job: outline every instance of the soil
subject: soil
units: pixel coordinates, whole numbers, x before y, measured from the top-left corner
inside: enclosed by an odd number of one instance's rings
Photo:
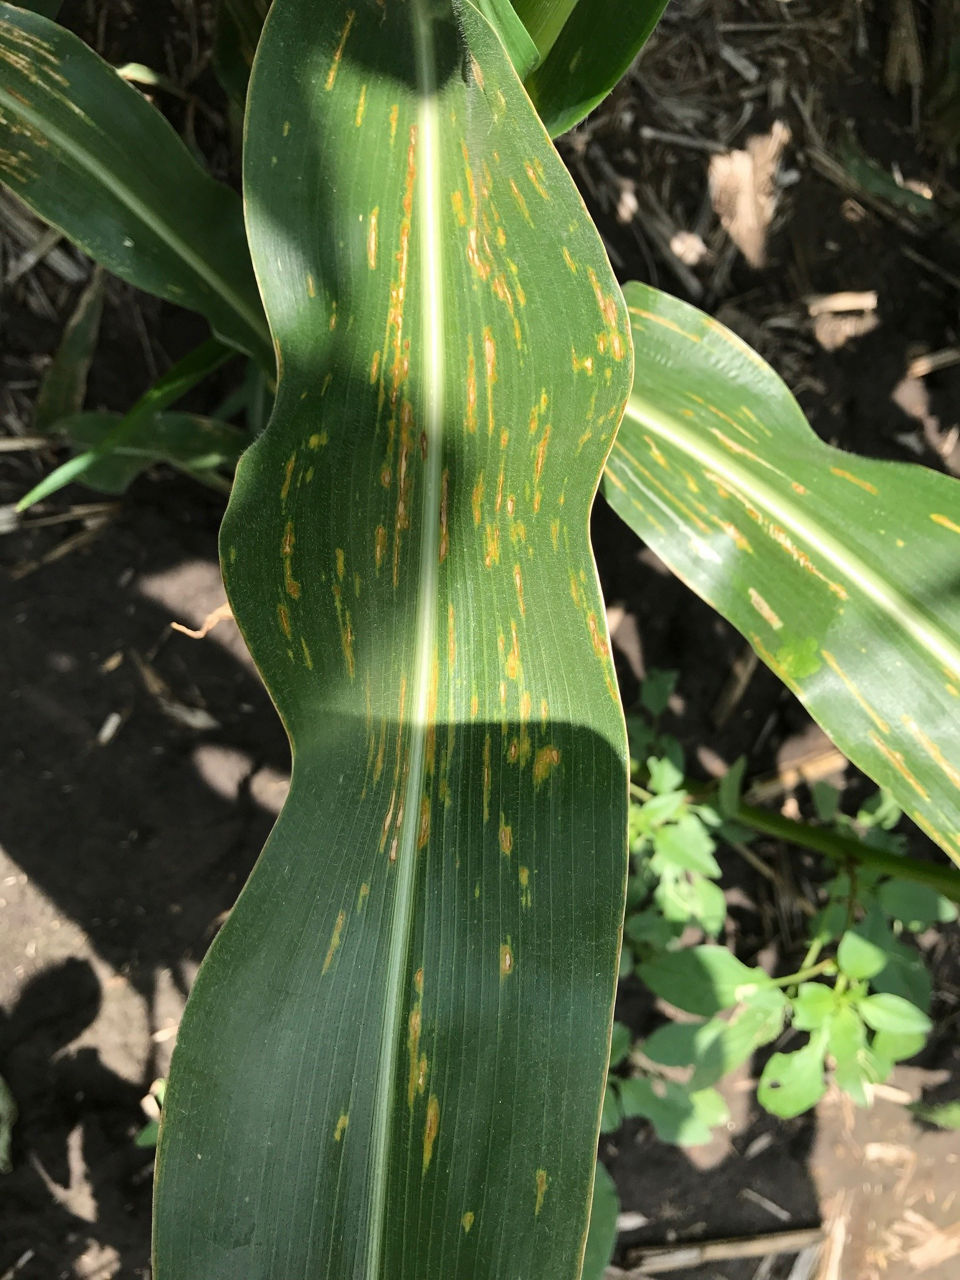
[[[11,1173],[0,1176],[0,1280],[148,1278],[152,1153],[133,1142],[146,1120],[140,1099],[166,1070],[185,996],[203,953],[247,874],[282,802],[289,756],[283,732],[231,622],[200,642],[170,630],[172,619],[196,626],[224,600],[215,555],[222,500],[162,469],[139,479],[124,498],[91,512],[89,492],[68,489],[20,524],[9,506],[52,465],[52,451],[0,454],[0,686],[7,711],[0,761],[0,1067],[19,1107]],[[916,129],[910,93],[883,84],[891,14],[857,5],[687,0],[674,6],[637,67],[608,103],[560,145],[624,279],[642,278],[707,307],[754,344],[788,380],[821,436],[842,447],[960,472],[960,363],[924,377],[908,371],[913,357],[958,345],[960,264],[955,171],[945,150]],[[724,1085],[733,1119],[709,1147],[684,1152],[656,1141],[648,1125],[632,1122],[600,1149],[617,1182],[624,1211],[616,1264],[630,1267],[641,1247],[825,1226],[828,1254],[725,1260],[681,1272],[693,1280],[865,1280],[948,1279],[957,1269],[959,1135],[919,1128],[901,1104],[908,1097],[954,1098],[960,1090],[957,932],[920,939],[934,974],[936,1031],[924,1055],[899,1071],[871,1111],[856,1113],[832,1092],[813,1114],[782,1124],[755,1106],[756,1062]],[[692,769],[710,777],[744,753],[752,776],[780,776],[780,804],[804,806],[808,795],[793,766],[826,759],[851,806],[866,791],[863,780],[828,756],[826,741],[771,673],[758,667],[730,697],[730,674],[745,664],[745,642],[668,573],[598,502],[593,529],[626,706],[634,704],[641,675],[653,666],[681,671],[666,726],[683,741]],[[113,61],[153,64],[195,96],[157,100],[221,176],[236,178],[230,116],[209,66],[209,4],[67,1],[61,17]],[[112,281],[87,404],[124,409],[157,374],[204,336],[198,321]],[[81,286],[43,261],[6,291],[0,314],[0,418],[8,435],[29,434],[31,397]],[[780,120],[791,130],[761,266],[750,266],[722,228],[710,202],[706,167],[716,148],[741,149]],[[763,879],[731,854],[726,865],[732,942],[775,966],[796,960],[800,925]],[[850,130],[879,167],[932,187],[945,214],[924,221],[825,172],[817,152],[836,152]],[[811,296],[876,290],[875,327],[831,348],[809,313]],[[618,1015],[643,1036],[662,1016],[634,980],[623,983]],[[767,843],[758,849],[796,884],[817,876],[815,862]],[[700,237],[704,252],[692,266],[670,250],[678,232]],[[911,829],[914,852],[930,847]],[[11,259],[26,246],[5,241]]]

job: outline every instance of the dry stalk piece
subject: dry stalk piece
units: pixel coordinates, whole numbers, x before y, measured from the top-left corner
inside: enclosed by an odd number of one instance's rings
[[[750,265],[759,268],[766,263],[767,237],[777,204],[776,177],[782,155],[791,137],[789,127],[778,119],[767,134],[751,137],[745,150],[736,150],[712,157],[709,166],[709,186],[712,204],[725,230]]]
[[[623,1280],[640,1280],[647,1276],[684,1270],[726,1260],[795,1254],[812,1247],[819,1247],[823,1241],[823,1231],[820,1227],[704,1242],[699,1244],[679,1243],[675,1245],[637,1251],[635,1259],[639,1264],[635,1269],[618,1272],[612,1269],[608,1274]]]
[[[189,637],[198,640],[203,639],[222,622],[233,617],[232,611],[229,602],[225,602],[209,613],[203,621],[199,629],[192,629],[176,621],[170,623],[172,629]]]

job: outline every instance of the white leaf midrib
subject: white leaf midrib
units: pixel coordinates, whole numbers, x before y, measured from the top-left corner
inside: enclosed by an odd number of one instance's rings
[[[431,670],[437,639],[436,607],[439,572],[440,504],[444,407],[444,345],[439,176],[439,113],[433,28],[427,0],[415,0],[412,11],[418,80],[416,208],[420,258],[419,298],[423,347],[420,369],[421,414],[426,445],[421,513],[415,632],[416,654],[409,716],[408,774],[403,803],[404,820],[397,851],[395,895],[391,919],[383,1021],[377,1074],[371,1156],[371,1205],[366,1280],[381,1280],[386,1212],[388,1161],[400,1050],[400,1035],[415,899],[420,798],[426,774],[426,745],[429,727]]]

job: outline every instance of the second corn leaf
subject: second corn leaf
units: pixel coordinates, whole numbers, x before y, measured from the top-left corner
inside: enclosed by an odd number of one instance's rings
[[[620,0],[512,0],[540,52],[540,62],[525,79],[526,87],[551,137],[559,135],[579,122],[612,91],[648,39],[666,6],[666,0],[631,0],[626,5]]]
[[[0,57],[4,70],[0,86],[0,177],[29,206],[110,271],[141,289],[204,314],[219,335],[272,369],[272,353],[247,248],[239,197],[202,169],[158,110],[71,32],[41,16],[0,1]]]
[[[746,636],[762,659],[780,676],[849,759],[892,793],[906,813],[960,863],[960,481],[917,465],[868,460],[827,446],[815,436],[790,392],[769,366],[739,338],[697,309],[642,284],[625,288],[638,352],[633,394],[605,473],[604,492],[611,505],[684,581]]]

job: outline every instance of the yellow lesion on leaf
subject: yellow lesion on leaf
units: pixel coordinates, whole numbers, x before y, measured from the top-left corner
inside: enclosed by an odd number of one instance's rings
[[[558,748],[551,743],[538,749],[534,757],[533,776],[534,783],[537,788],[548,779],[554,768],[560,764],[561,754]],[[545,711],[542,719],[546,720],[547,717]],[[545,710],[542,704],[541,711]]]
[[[341,910],[338,914],[332,933],[322,972],[324,976],[330,968],[336,953],[340,946],[345,920],[345,912]]]
[[[500,526],[487,524],[485,531],[485,540],[486,546],[484,564],[489,570],[494,564],[500,564]]]
[[[429,796],[425,795],[421,797],[420,815],[417,840],[417,849],[421,850],[426,847],[429,841],[431,821],[431,801]]]
[[[422,987],[418,994],[418,999],[411,1010],[408,1020],[408,1034],[407,1039],[409,1068],[408,1073],[408,1108],[412,1110],[417,1090],[419,1071],[420,1042],[422,1026]]]
[[[293,577],[293,548],[297,540],[293,533],[293,520],[288,520],[283,532],[283,542],[280,546],[280,553],[283,559],[283,583],[284,589],[292,600],[300,600],[300,583]]]
[[[506,942],[500,946],[500,963],[499,968],[501,981],[513,974],[515,967],[515,960],[512,948],[511,940],[508,938]]]
[[[439,1130],[440,1112],[438,1099],[435,1095],[431,1095],[428,1101],[426,1119],[424,1131],[422,1168],[425,1175],[431,1162],[435,1144]]]
[[[346,43],[356,16],[354,9],[347,12],[345,25],[341,34],[340,42],[334,54],[325,83],[325,91],[329,92],[333,90],[343,55]]]
[[[513,839],[512,826],[506,822],[505,815],[501,811],[498,836],[501,853],[508,857],[511,855],[513,847]]]
[[[748,593],[752,606],[775,631],[779,631],[783,626],[782,620],[761,594],[755,588],[750,587]]]
[[[893,749],[872,731],[868,735],[871,741],[894,768],[920,796],[924,801],[929,800],[929,793],[908,767],[902,753]]]
[[[873,484],[844,469],[837,467],[830,467],[830,473],[849,482],[859,487],[872,495],[877,495],[879,491]]]
[[[461,1220],[462,1227],[465,1234],[469,1234],[470,1231],[475,1221],[475,1214],[471,1211],[464,1213]]]
[[[535,1216],[539,1216],[542,1208],[549,1181],[548,1175],[546,1170],[540,1168],[536,1170],[535,1179],[536,1189]]]
[[[281,488],[280,495],[281,504],[285,504],[288,497],[292,481],[293,473],[296,462],[296,451],[287,460],[285,465],[284,480]]]
[[[524,592],[522,575],[520,565],[515,564],[513,574],[514,583],[518,599],[518,605],[521,616],[525,616],[526,612],[524,597]]]
[[[960,525],[946,516],[940,513],[931,513],[930,518],[933,522],[960,535]]]
[[[924,732],[916,722],[908,715],[903,715],[902,721],[906,727],[920,743],[927,753],[946,776],[954,788],[960,789],[960,769],[948,759],[938,744]]]
[[[890,727],[868,702],[854,682],[842,668],[833,654],[825,649],[821,649],[821,654],[826,662],[838,677],[850,694],[884,735],[889,735]]]
[[[379,220],[379,205],[372,210],[369,220],[366,245],[368,266],[371,271],[375,270],[377,266],[378,254]]]
[[[515,181],[511,178],[509,182],[511,193],[525,221],[532,229],[535,225],[531,216],[525,199],[518,187]]]
[[[367,86],[365,83],[361,88],[356,110],[355,119],[355,127],[360,129],[365,115],[367,100]]]
[[[541,198],[546,201],[550,199],[549,194],[542,180],[544,173],[542,164],[538,159],[532,164],[528,162],[525,165],[525,171],[528,179]]]
[[[521,893],[520,898],[521,907],[528,910],[532,905],[532,896],[530,884],[530,872],[528,867],[520,865],[518,875]]]
[[[511,648],[506,657],[506,674],[512,680],[516,680],[520,672],[520,652],[518,631],[516,623],[511,619]]]
[[[339,1144],[347,1129],[349,1122],[349,1117],[348,1113],[341,1113],[336,1124],[334,1132],[334,1141]]]

